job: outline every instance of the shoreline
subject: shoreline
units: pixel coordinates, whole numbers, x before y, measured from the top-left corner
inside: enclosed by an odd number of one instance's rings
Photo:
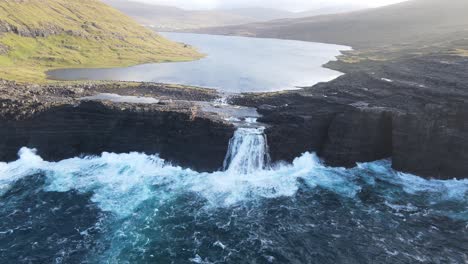
[[[235,104],[258,107],[263,117],[258,120],[271,126],[265,131],[271,142],[272,160],[285,160],[290,162],[297,156],[306,151],[315,151],[330,166],[352,167],[358,162],[368,162],[392,157],[394,169],[428,178],[447,179],[457,178],[463,179],[468,177],[468,152],[468,128],[465,123],[468,118],[468,92],[465,88],[465,81],[468,77],[466,70],[468,58],[464,57],[439,54],[429,54],[407,59],[397,58],[384,61],[366,61],[355,63],[346,63],[341,60],[325,65],[344,72],[346,74],[332,81],[294,91],[279,93],[246,94],[232,100]]]
[[[344,74],[328,82],[319,83],[310,87],[272,92],[223,95],[222,91],[191,86],[137,82],[99,81],[59,81],[48,84],[35,85],[4,82],[1,100],[11,98],[2,104],[15,113],[3,120],[9,121],[34,117],[22,114],[45,106],[39,102],[45,100],[49,110],[51,106],[78,105],[77,97],[95,96],[100,93],[109,93],[126,96],[152,97],[165,103],[152,106],[156,112],[182,113],[185,118],[192,119],[193,112],[203,117],[211,125],[225,127],[231,135],[222,135],[227,142],[234,130],[217,114],[199,110],[193,102],[202,101],[226,100],[235,105],[256,108],[261,115],[259,121],[267,125],[266,133],[270,142],[270,149],[273,162],[283,161],[290,162],[305,152],[316,152],[328,165],[349,168],[360,162],[370,162],[378,160],[392,158],[394,169],[428,178],[447,179],[456,178],[463,179],[468,177],[467,153],[468,131],[464,121],[468,119],[468,91],[463,87],[468,74],[465,70],[468,65],[468,58],[440,53],[431,53],[405,58],[398,52],[389,51],[385,60],[369,60],[374,51],[357,51],[351,50],[322,66]],[[109,109],[130,109],[137,115],[141,113],[143,108],[137,104],[129,105],[107,102],[105,107]],[[127,147],[127,151],[140,151],[139,147]],[[36,97],[43,97],[34,101],[38,106],[30,102]],[[189,137],[197,135],[188,131]],[[218,143],[224,149],[226,143]],[[21,92],[8,95],[13,91]],[[147,154],[154,154],[154,149]],[[225,152],[218,149],[218,154]],[[178,160],[175,154],[173,161]]]
[[[141,152],[148,154],[160,154],[176,164],[203,171],[215,171],[222,166],[222,160],[229,140],[234,132],[234,127],[217,114],[201,111],[194,102],[211,102],[222,97],[217,90],[166,84],[122,82],[78,82],[43,85],[27,85],[4,81],[0,85],[3,91],[0,100],[2,105],[0,133],[4,139],[0,144],[9,148],[1,151],[2,162],[14,160],[20,147],[37,147],[40,153],[55,149],[44,156],[53,160],[89,154],[99,154],[104,151]],[[305,152],[315,152],[330,166],[354,167],[357,162],[369,162],[393,157],[393,169],[429,178],[447,179],[456,178],[462,179],[468,176],[459,154],[440,156],[434,161],[435,155],[415,155],[416,159],[404,161],[425,144],[418,141],[402,141],[402,138],[420,137],[424,123],[417,121],[432,117],[424,103],[409,105],[380,101],[379,93],[395,85],[374,76],[364,75],[351,72],[329,82],[298,90],[232,96],[227,100],[236,105],[256,108],[261,115],[259,121],[267,125],[266,134],[269,139],[272,162],[284,161],[289,162]],[[142,104],[120,103],[106,101],[96,102],[82,101],[78,99],[100,93],[109,93],[127,96],[149,97],[158,99],[161,103],[155,104]],[[62,138],[61,142],[52,143],[50,137],[44,136],[38,138],[38,134],[50,133],[56,136],[70,127],[74,127],[74,136]],[[121,142],[110,143],[108,136],[95,140],[90,140],[103,131],[112,131]],[[350,85],[359,87],[363,82],[377,86],[387,85],[371,93],[363,89],[350,89]],[[446,140],[430,137],[426,139],[443,151]],[[437,165],[451,158],[455,165],[445,168],[423,166],[430,164]],[[146,127],[152,119],[160,121],[159,132],[152,131]],[[185,145],[195,137],[206,138],[194,146]],[[27,135],[21,140],[10,140],[17,137],[19,129],[23,129]],[[157,138],[164,138],[165,144],[149,146],[151,140],[162,141]],[[89,122],[98,124],[95,131],[89,131]],[[46,129],[48,122],[53,122],[56,127],[51,131]],[[161,128],[169,119],[173,127]],[[144,137],[134,137],[140,130],[146,133]],[[442,123],[447,116],[440,115],[436,120]],[[61,147],[63,140],[71,141],[67,147]],[[123,121],[122,127],[116,126],[115,119]],[[365,91],[368,102],[357,98],[363,96]],[[93,141],[96,147],[86,144],[87,140]],[[458,146],[463,149],[463,136]],[[451,126],[446,129],[465,129]],[[65,153],[62,148],[74,149]],[[82,144],[87,146],[84,151],[80,149]],[[181,149],[172,153],[171,148]],[[84,139],[77,142],[73,137]],[[59,121],[54,121],[58,116],[62,117]],[[182,154],[188,150],[190,155]],[[88,125],[88,129],[79,130]],[[450,110],[447,115],[454,115]],[[41,150],[41,143],[46,149]],[[206,155],[199,155],[200,150]],[[439,108],[433,108],[440,113]],[[73,123],[67,123],[71,118]]]
[[[110,81],[163,82],[177,83],[183,85],[191,85],[233,92],[243,91],[248,92],[264,92],[288,90],[313,85],[319,82],[329,81],[340,76],[345,73],[323,66],[332,61],[336,61],[346,50],[352,50],[352,47],[290,40],[275,40],[271,43],[264,39],[251,38],[247,40],[231,43],[228,37],[222,36],[211,41],[209,34],[204,37],[194,37],[187,33],[176,33],[172,35],[162,35],[177,41],[186,43],[210,55],[200,61],[193,61],[186,63],[172,65],[145,63],[128,67],[96,68],[88,68],[84,67],[57,69],[47,72],[49,80],[106,80]],[[265,52],[258,50],[239,57],[228,55],[216,45],[207,43],[219,43],[233,47],[235,51],[245,53],[237,47],[263,44],[269,47]],[[299,56],[297,52],[291,52],[285,48],[304,49],[309,56]],[[272,52],[277,54],[280,59],[262,59],[262,54],[272,54]],[[281,57],[284,61],[293,60],[297,62],[279,66],[282,62]],[[275,78],[270,75],[270,71],[283,72]],[[249,67],[254,62],[256,69]]]
[[[158,84],[130,85],[123,83],[102,84],[54,85],[23,85],[12,82],[2,81],[0,85],[1,94],[0,99],[0,147],[0,161],[15,161],[18,149],[21,145],[38,149],[38,154],[48,160],[54,161],[84,155],[97,155],[104,151],[119,152],[127,152],[140,151],[149,154],[159,154],[168,161],[202,171],[216,171],[222,162],[228,142],[234,132],[234,128],[219,117],[210,113],[195,111],[197,101],[209,101],[219,98],[213,90],[189,88]],[[123,95],[133,95],[157,97],[161,100],[156,104],[142,104],[118,103],[107,101],[82,101],[81,98],[109,91],[114,91]],[[194,133],[198,138],[197,142],[191,139]]]

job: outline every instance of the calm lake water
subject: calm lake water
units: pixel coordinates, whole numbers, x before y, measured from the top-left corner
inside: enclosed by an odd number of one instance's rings
[[[57,70],[49,72],[49,77],[53,79],[68,80],[105,80],[154,82],[173,83],[215,88],[227,92],[249,92],[272,91],[292,89],[302,86],[311,86],[319,82],[329,81],[341,75],[342,73],[321,67],[327,62],[334,59],[344,50],[350,50],[349,47],[337,45],[297,41],[209,35],[182,33],[162,33],[165,37],[194,46],[201,52],[208,56],[198,61],[171,63],[145,64],[131,67],[107,69],[69,69]]]

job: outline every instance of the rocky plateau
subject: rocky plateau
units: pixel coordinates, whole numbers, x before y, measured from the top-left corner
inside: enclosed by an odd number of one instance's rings
[[[465,83],[468,78],[468,57],[435,54],[385,61],[367,61],[358,63],[332,62],[328,67],[342,71],[346,74],[330,82],[291,91],[272,93],[236,95],[229,99],[231,104],[256,108],[262,116],[259,120],[267,126],[266,132],[273,162],[290,161],[307,151],[314,151],[330,166],[354,167],[357,162],[366,162],[391,158],[394,169],[429,178],[447,179],[468,177],[468,90]],[[215,90],[173,85],[105,82],[101,83],[79,83],[44,85],[28,85],[2,81],[0,87],[0,160],[7,161],[15,160],[17,151],[24,146],[37,149],[40,155],[47,160],[57,160],[82,155],[97,155],[103,152],[129,152],[134,151],[156,154],[175,164],[202,171],[213,171],[222,167],[223,159],[235,127],[218,114],[201,108],[199,102],[212,102],[220,97]],[[152,104],[87,100],[81,98],[102,93],[156,98],[158,102]]]
[[[233,103],[242,105],[257,106],[262,117],[259,121],[270,124],[267,133],[273,160],[283,160],[290,161],[305,151],[315,151],[331,166],[353,167],[358,162],[365,162],[388,158],[392,159],[394,169],[426,177],[443,179],[468,177],[468,89],[466,82],[468,75],[468,58],[458,56],[427,55],[387,61],[370,61],[359,63],[332,62],[327,66],[348,73],[330,82],[304,88],[298,91],[269,94],[245,95],[233,99]]]

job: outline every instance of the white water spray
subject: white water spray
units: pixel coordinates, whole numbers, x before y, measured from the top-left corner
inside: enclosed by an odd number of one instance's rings
[[[258,128],[239,128],[235,133],[233,137],[230,141],[228,151],[224,163],[224,170],[228,172],[242,174],[250,174],[263,169],[267,169],[270,164],[270,159],[268,145],[266,136],[264,133],[264,127]]]

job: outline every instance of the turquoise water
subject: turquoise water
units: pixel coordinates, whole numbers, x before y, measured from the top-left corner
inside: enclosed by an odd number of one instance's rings
[[[448,181],[428,180],[394,171],[387,160],[361,164],[352,169],[325,167],[314,154],[306,153],[290,164],[279,164],[240,173],[230,169],[213,173],[201,173],[171,165],[158,157],[136,153],[124,154],[105,153],[100,156],[76,158],[55,162],[45,162],[31,150],[25,148],[20,151],[20,159],[11,163],[0,163],[0,255],[5,263],[463,263],[467,259],[468,233],[468,181]]]

